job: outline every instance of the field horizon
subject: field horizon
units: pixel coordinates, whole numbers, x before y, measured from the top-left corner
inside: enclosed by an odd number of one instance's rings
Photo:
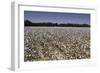
[[[29,20],[25,20],[24,22],[24,26],[29,26],[33,27],[31,26],[37,27],[41,26],[42,27],[90,27],[90,24],[85,24],[73,23],[59,23],[55,22],[57,23],[49,22],[32,22]]]

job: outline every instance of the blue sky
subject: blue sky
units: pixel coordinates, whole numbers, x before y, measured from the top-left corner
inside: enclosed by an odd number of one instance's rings
[[[24,11],[24,20],[30,20],[32,22],[37,22],[35,23],[42,22],[46,22],[59,23],[59,24],[62,23],[73,23],[76,24],[74,23],[83,24],[90,24],[90,14],[76,13],[68,13],[54,12],[46,12],[32,11]]]

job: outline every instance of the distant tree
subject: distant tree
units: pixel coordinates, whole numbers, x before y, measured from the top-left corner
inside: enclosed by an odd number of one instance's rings
[[[25,20],[24,22],[24,26],[32,26],[32,22],[28,20]]]
[[[48,22],[46,23],[47,22],[39,23],[32,23],[31,21],[27,20],[24,21],[24,26],[42,26],[40,27],[45,26],[50,26],[54,27],[52,26],[63,27],[90,27],[90,25],[88,24],[79,24],[67,23],[59,23],[61,24]]]

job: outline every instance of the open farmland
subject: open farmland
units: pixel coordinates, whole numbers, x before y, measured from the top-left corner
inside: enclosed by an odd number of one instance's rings
[[[24,27],[24,60],[25,62],[30,61],[38,61],[55,60],[63,60],[82,59],[86,59],[90,58],[90,28],[88,27]]]

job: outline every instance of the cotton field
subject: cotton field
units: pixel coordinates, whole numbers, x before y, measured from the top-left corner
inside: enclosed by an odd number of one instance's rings
[[[56,60],[65,60],[82,59],[89,59],[90,57],[90,28],[88,27],[24,27],[24,60],[25,62],[30,61],[30,62],[33,61],[39,61]]]

